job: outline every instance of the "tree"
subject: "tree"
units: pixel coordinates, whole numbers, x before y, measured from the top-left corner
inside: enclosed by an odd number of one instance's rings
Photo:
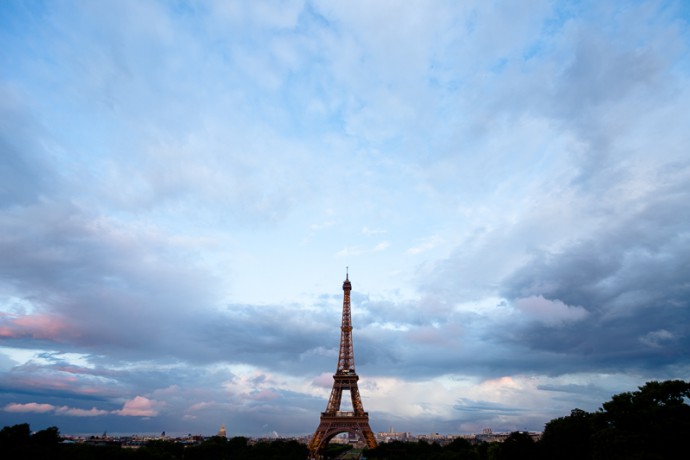
[[[228,442],[225,437],[217,436],[213,436],[198,445],[187,448],[185,454],[185,459],[192,460],[199,460],[212,459],[221,460],[231,458],[239,458],[230,455],[228,447]]]
[[[229,455],[229,458],[237,459],[244,458],[246,454],[249,449],[248,443],[249,439],[245,437],[238,437],[240,436],[229,439],[227,443],[227,451]]]
[[[365,457],[372,459],[389,460],[421,460],[433,458],[441,453],[441,447],[436,443],[430,444],[423,440],[415,443],[411,442],[394,441],[380,444],[375,449],[364,449],[363,453]]]
[[[468,441],[462,438],[456,438],[449,444],[443,447],[443,451],[438,460],[479,460],[479,455],[476,451],[474,446]]]
[[[5,449],[28,444],[30,437],[30,428],[29,424],[25,423],[11,426],[5,426],[0,432],[0,446],[3,450]]]
[[[508,437],[500,446],[500,447],[496,453],[496,460],[533,460],[539,458],[539,447],[527,432],[513,432]]]
[[[35,433],[31,436],[31,444],[38,446],[49,447],[53,447],[57,445],[60,441],[60,436],[58,427],[53,426],[43,430],[39,431]]]
[[[51,427],[37,432],[31,435],[29,424],[24,423],[12,426],[7,426],[0,430],[0,451],[5,459],[19,459],[34,458],[49,459],[58,458],[59,452],[58,453],[60,438],[58,427]]]
[[[675,458],[678,452],[688,452],[686,437],[690,430],[690,407],[688,403],[690,396],[690,383],[679,380],[670,380],[662,382],[652,381],[639,388],[639,391],[623,393],[613,396],[611,400],[603,404],[594,421],[596,431],[593,436],[593,456],[595,460]]]
[[[167,440],[153,440],[149,441],[137,451],[137,457],[145,459],[168,460],[176,460],[182,458],[184,447],[177,443]]]
[[[275,440],[270,442],[258,442],[253,446],[251,454],[248,458],[259,460],[304,460],[308,455],[308,450],[305,445],[293,440]]]
[[[593,422],[593,414],[587,412],[580,409],[573,409],[570,415],[552,420],[546,424],[540,443],[547,458],[557,458],[563,460],[584,460],[592,458],[592,436],[594,431]]]

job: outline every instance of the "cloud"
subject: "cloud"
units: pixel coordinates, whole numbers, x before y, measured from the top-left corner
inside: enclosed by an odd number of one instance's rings
[[[101,410],[94,407],[90,409],[86,409],[72,408],[66,406],[62,406],[55,409],[56,415],[62,415],[80,417],[90,417],[103,416],[109,414],[110,412],[106,410]]]
[[[178,239],[172,236],[96,216],[74,207],[49,207],[41,209],[26,209],[13,216],[0,219],[0,228],[5,235],[16,235],[0,242],[4,256],[0,265],[3,281],[0,286],[3,292],[19,295],[30,300],[35,313],[28,315],[6,315],[0,319],[2,336],[15,340],[30,338],[76,344],[96,352],[99,346],[119,347],[125,355],[133,351],[132,346],[138,347],[138,354],[155,342],[143,339],[175,328],[178,317],[165,314],[166,309],[176,304],[200,302],[208,308],[209,291],[203,292],[196,288],[204,284],[202,272],[193,267],[184,267],[159,250],[166,246],[191,249],[197,243]],[[32,232],[20,232],[16,226],[26,218],[33,220]],[[53,241],[51,245],[40,244],[47,240]],[[167,289],[171,296],[160,294]]]
[[[373,251],[376,252],[382,251],[387,249],[390,247],[390,243],[388,241],[384,241],[379,243],[374,247]]]
[[[383,241],[378,243],[373,247],[369,248],[358,246],[347,247],[342,249],[336,253],[336,257],[348,257],[359,256],[378,252],[386,250],[391,244],[387,241]]]
[[[387,233],[387,230],[383,229],[373,228],[368,227],[370,226],[364,226],[361,231],[363,235],[371,236],[383,234]]]
[[[522,413],[526,412],[526,409],[517,408],[512,405],[499,404],[485,401],[472,401],[465,398],[461,398],[457,401],[456,410],[464,412],[479,412],[483,414],[510,415],[514,415],[517,413]]]
[[[90,409],[85,409],[62,406],[57,407],[51,404],[41,403],[9,403],[3,409],[8,412],[21,413],[48,413],[52,412],[58,415],[81,417],[88,417],[103,416],[109,414],[110,411],[98,409],[94,407]]]
[[[328,228],[331,227],[337,223],[334,221],[325,221],[327,222],[323,222],[315,224],[310,225],[310,229],[316,231],[320,231]]]
[[[443,239],[438,235],[434,235],[427,238],[422,241],[419,245],[414,247],[408,248],[406,252],[409,254],[414,255],[430,250],[443,243]]]
[[[664,342],[673,341],[676,337],[670,332],[664,329],[659,329],[661,330],[652,331],[646,334],[642,338],[641,336],[639,340],[646,345],[656,348],[663,346]]]
[[[333,381],[332,374],[326,373],[320,373],[316,378],[312,380],[312,384],[318,387],[327,389],[331,389],[333,385]]]
[[[148,398],[141,396],[136,396],[136,397],[125,402],[121,410],[114,411],[114,413],[121,416],[144,417],[150,417],[157,416],[159,413],[161,403],[157,401],[148,399]]]
[[[549,300],[541,296],[532,296],[525,298],[516,299],[513,304],[517,309],[538,321],[552,325],[570,321],[577,321],[585,318],[588,314],[587,310],[582,307],[576,306],[569,306],[559,300]]]
[[[263,390],[249,394],[248,398],[255,401],[271,401],[280,398],[280,394],[278,392],[268,389],[263,389]]]
[[[0,208],[6,209],[15,204],[26,205],[38,202],[41,198],[55,191],[56,181],[52,170],[55,166],[47,156],[43,155],[43,144],[49,141],[50,137],[46,129],[32,114],[29,102],[19,87],[0,80],[0,119],[4,121],[0,126],[0,148],[3,153],[3,159],[0,164]]]
[[[454,324],[446,324],[442,325],[434,323],[411,328],[404,333],[406,337],[413,344],[422,345],[434,345],[443,348],[459,344],[459,335],[461,335],[461,328]]]
[[[49,340],[58,342],[66,339],[71,333],[69,326],[63,319],[55,316],[43,315],[27,315],[10,317],[9,315],[3,315],[0,325],[0,337],[7,339],[15,339],[25,337],[37,339]]]
[[[52,411],[56,409],[54,405],[48,404],[35,403],[13,403],[7,404],[4,408],[5,411],[10,412],[22,413],[24,412],[39,413],[43,413]]]

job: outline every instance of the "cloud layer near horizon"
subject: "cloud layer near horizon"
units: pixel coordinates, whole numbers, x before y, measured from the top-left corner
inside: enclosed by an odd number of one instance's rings
[[[325,406],[336,361],[345,265],[352,281],[355,353],[363,398],[374,428],[426,432],[534,429],[576,407],[592,410],[616,392],[631,390],[650,379],[686,378],[690,367],[690,243],[690,117],[688,13],[682,2],[623,3],[533,1],[521,7],[481,2],[285,2],[278,7],[269,2],[70,2],[51,4],[10,1],[0,7],[0,424],[30,421],[35,428],[57,424],[64,432],[152,431],[213,433],[224,423],[232,434],[308,434]]]

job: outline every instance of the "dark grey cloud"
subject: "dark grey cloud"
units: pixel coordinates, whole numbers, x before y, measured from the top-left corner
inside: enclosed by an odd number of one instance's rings
[[[688,365],[690,298],[686,274],[690,263],[687,228],[690,223],[684,210],[688,197],[687,166],[678,164],[678,174],[665,177],[669,180],[635,202],[632,208],[593,229],[583,239],[563,246],[556,251],[546,249],[532,250],[528,260],[499,281],[500,296],[508,300],[505,305],[497,305],[493,315],[480,313],[429,314],[425,324],[437,323],[438,342],[429,349],[430,358],[424,359],[424,354],[402,345],[396,351],[406,366],[413,366],[421,375],[447,372],[468,372],[486,376],[516,373],[558,375],[586,372],[636,372],[648,375],[673,375],[679,364]],[[467,281],[459,279],[466,271],[463,252],[442,263],[440,290],[432,283],[426,288],[450,300],[454,277],[460,287]],[[521,299],[541,297],[551,304],[552,310],[529,316],[515,306]],[[553,322],[551,315],[562,313],[566,307],[579,315]],[[481,258],[484,247],[480,245],[478,254],[470,257]],[[460,299],[468,292],[459,288]],[[465,332],[452,341],[457,331]],[[473,302],[470,290],[466,302]],[[542,230],[535,225],[535,233]]]
[[[603,402],[609,399],[611,395],[608,391],[594,384],[543,384],[538,389],[554,393],[554,400],[561,400],[574,407],[587,407],[593,401]],[[578,402],[582,406],[577,406]],[[557,395],[562,393],[562,396]]]
[[[93,215],[74,206],[51,204],[24,208],[0,217],[0,229],[5,236],[1,242],[3,257],[0,267],[4,295],[22,297],[41,313],[60,320],[32,331],[28,327],[26,334],[39,338],[52,338],[60,342],[72,341],[88,346],[95,343],[105,344],[122,336],[119,346],[136,348],[170,326],[168,311],[197,303],[207,304],[212,295],[208,281],[210,277],[191,267],[184,268],[179,259],[172,259],[163,247],[168,244],[155,233],[142,232],[119,225],[102,216]]]
[[[687,229],[690,222],[683,211],[688,198],[688,182],[681,181],[638,204],[638,210],[594,236],[554,254],[545,252],[536,256],[503,284],[503,294],[511,299],[537,295],[561,300],[567,304],[581,306],[591,313],[585,320],[559,328],[532,327],[513,337],[537,350],[551,350],[587,360],[586,366],[598,365],[605,369],[635,368],[660,369],[677,362],[686,362],[690,357],[687,353],[690,337],[687,325],[690,318],[690,294],[686,274],[690,265]]]

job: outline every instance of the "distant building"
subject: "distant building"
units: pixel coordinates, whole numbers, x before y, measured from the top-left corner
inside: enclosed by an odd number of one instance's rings
[[[221,427],[218,433],[218,436],[225,438],[227,438],[227,434],[226,429],[224,425],[221,425]]]
[[[412,434],[409,432],[397,432],[390,426],[389,431],[385,432],[380,432],[376,434],[377,441],[384,443],[394,441],[408,441],[412,439]]]

